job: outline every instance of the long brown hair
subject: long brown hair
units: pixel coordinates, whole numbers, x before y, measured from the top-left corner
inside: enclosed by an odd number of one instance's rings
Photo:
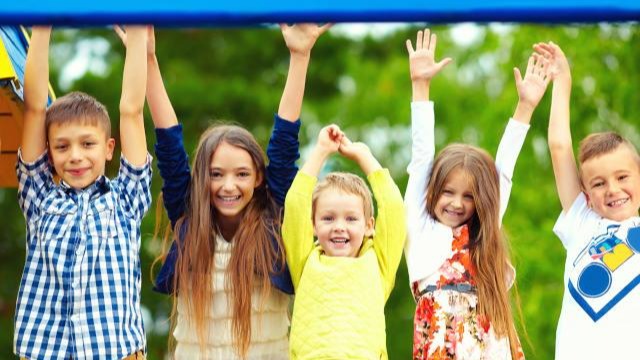
[[[185,213],[176,223],[172,236],[179,249],[173,281],[174,299],[172,318],[175,323],[177,294],[181,294],[194,321],[200,347],[204,350],[209,328],[206,314],[211,305],[212,280],[211,279],[216,248],[215,239],[220,233],[220,218],[210,199],[210,162],[215,151],[223,143],[245,150],[252,158],[260,183],[255,189],[252,198],[243,211],[243,216],[233,238],[234,245],[226,272],[225,285],[230,291],[232,310],[232,334],[237,355],[244,358],[251,342],[251,309],[253,284],[258,281],[261,289],[262,299],[266,299],[271,289],[269,274],[275,273],[275,269],[282,269],[285,261],[284,254],[273,246],[272,239],[276,239],[280,249],[284,249],[278,230],[281,214],[266,187],[265,174],[266,169],[264,152],[249,131],[239,126],[218,124],[210,127],[201,135],[192,166],[191,178]]]
[[[500,201],[499,178],[494,161],[486,151],[473,146],[462,144],[451,144],[444,148],[436,157],[427,190],[427,212],[436,219],[435,209],[437,202],[442,193],[450,175],[454,170],[463,169],[472,185],[472,193],[475,206],[475,211],[468,223],[469,229],[469,244],[471,257],[475,272],[474,277],[478,293],[478,314],[490,320],[496,334],[501,337],[508,336],[513,360],[517,358],[519,342],[512,317],[509,290],[505,281],[509,268],[509,248],[500,228]]]

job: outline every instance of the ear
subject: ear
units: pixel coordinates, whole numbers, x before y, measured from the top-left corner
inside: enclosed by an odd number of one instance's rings
[[[373,238],[375,235],[375,219],[372,217],[370,217],[367,221],[365,227],[365,237],[369,238]]]
[[[258,171],[256,175],[256,180],[255,184],[254,189],[260,186],[262,183],[264,179],[264,174]]]
[[[593,205],[590,199],[590,198],[589,194],[585,191],[583,191],[584,194],[586,198],[588,207],[591,208],[592,208],[592,204]]]
[[[113,138],[108,138],[106,144],[106,160],[108,161],[112,160],[115,147],[115,139]]]

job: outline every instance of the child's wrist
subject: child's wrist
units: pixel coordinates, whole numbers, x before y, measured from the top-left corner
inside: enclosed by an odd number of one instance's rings
[[[311,50],[310,48],[308,51],[299,51],[290,49],[290,57],[293,59],[306,60],[307,62],[310,58]]]

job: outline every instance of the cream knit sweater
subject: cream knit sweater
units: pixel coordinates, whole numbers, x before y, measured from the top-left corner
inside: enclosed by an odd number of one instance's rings
[[[208,313],[209,333],[206,342],[206,352],[202,352],[200,348],[192,317],[187,311],[185,299],[179,294],[177,311],[178,313],[177,324],[173,334],[176,340],[175,359],[218,359],[223,360],[240,359],[233,349],[230,294],[225,287],[225,274],[233,247],[233,243],[229,243],[220,236],[216,240],[215,268],[212,275],[213,287],[211,306]],[[251,344],[246,359],[251,360],[273,360],[288,359],[288,341],[287,334],[289,325],[288,308],[291,297],[273,288],[260,313],[261,293],[259,285],[255,283],[252,300],[252,312],[251,316],[252,326]]]

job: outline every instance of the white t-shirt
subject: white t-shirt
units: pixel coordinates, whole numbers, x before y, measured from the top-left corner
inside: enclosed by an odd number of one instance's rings
[[[640,358],[640,336],[637,331],[640,321],[640,288],[636,287],[640,280],[640,217],[633,217],[621,222],[612,221],[601,217],[588,207],[586,196],[582,192],[576,199],[569,210],[561,214],[554,227],[554,231],[561,240],[567,251],[564,277],[565,289],[556,338],[556,360],[593,359],[627,359]]]

